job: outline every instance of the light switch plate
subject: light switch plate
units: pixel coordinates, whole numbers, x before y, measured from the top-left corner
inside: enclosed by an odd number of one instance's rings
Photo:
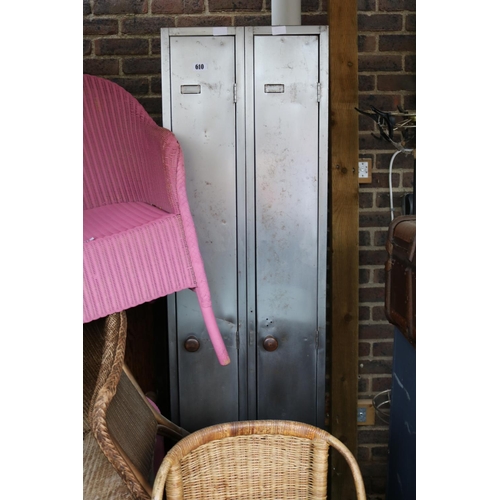
[[[372,158],[362,158],[358,160],[358,171],[359,183],[372,183]]]

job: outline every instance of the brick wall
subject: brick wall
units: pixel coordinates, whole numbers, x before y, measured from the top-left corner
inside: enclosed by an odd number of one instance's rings
[[[83,0],[84,38],[83,42],[84,72],[106,77],[121,85],[136,96],[157,123],[161,123],[160,27],[271,25],[271,0]],[[380,391],[390,388],[391,378],[393,328],[386,321],[384,311],[384,288],[385,236],[390,221],[389,202],[389,163],[395,148],[374,138],[372,134],[377,132],[372,120],[360,116],[360,156],[373,158],[372,184],[360,184],[360,259],[359,398],[371,398]],[[358,0],[359,58],[359,106],[365,110],[370,104],[387,111],[397,111],[397,105],[408,110],[415,110],[415,35],[416,27],[415,0]],[[384,498],[387,457],[388,427],[378,420],[375,426],[360,427],[358,457],[364,475],[369,498],[375,500]],[[400,153],[394,161],[392,180],[397,217],[405,193],[411,192],[413,176],[413,158]],[[302,0],[302,25],[327,25],[327,0]]]

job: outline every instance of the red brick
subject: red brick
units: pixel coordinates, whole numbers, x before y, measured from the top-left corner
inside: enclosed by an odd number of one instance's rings
[[[228,16],[180,16],[177,20],[177,27],[207,27],[228,26],[232,26],[232,18]]]
[[[403,175],[403,187],[408,188],[412,188],[413,186],[414,177],[414,173],[412,172],[405,172]]]
[[[404,109],[411,111],[411,110],[415,111],[416,109],[416,96],[414,95],[405,95],[404,98],[404,102],[401,104],[404,104]]]
[[[380,324],[360,325],[359,330],[359,338],[363,340],[369,340],[386,339],[393,338],[394,332],[394,327],[390,324],[378,323]]]
[[[262,0],[209,0],[208,3],[210,12],[225,11],[261,11],[262,7]]]
[[[370,307],[366,306],[360,306],[359,309],[359,321],[366,321],[370,319]],[[361,269],[360,272],[363,271],[367,272],[368,275],[370,271]]]
[[[359,224],[360,228],[371,227],[380,227],[387,228],[390,222],[390,217],[388,213],[382,212],[364,212],[360,214],[359,220]]]
[[[358,89],[360,92],[367,91],[371,91],[375,90],[375,76],[371,75],[358,75]],[[373,123],[373,121],[370,122]]]
[[[376,198],[376,208],[384,208],[388,210],[388,214],[390,209],[390,196],[388,191],[384,193],[377,193]],[[397,191],[393,193],[393,207],[395,211],[394,213],[394,217],[398,217],[400,211],[402,202],[403,194],[402,192]]]
[[[376,9],[376,0],[358,0],[357,3],[357,10],[360,11],[375,11]]]
[[[385,247],[386,242],[388,233],[387,229],[382,231],[375,231],[374,236],[374,246],[381,247]]]
[[[180,14],[184,13],[184,0],[152,0],[151,9],[152,14]],[[203,12],[202,11],[201,7],[199,12]]]
[[[119,63],[118,59],[84,59],[83,64],[83,73],[86,73],[94,75],[117,75],[119,71]]]
[[[370,355],[371,349],[371,344],[367,342],[360,342],[358,346],[358,356],[361,357],[366,357]]]
[[[415,52],[416,48],[416,39],[415,35],[379,35],[379,51],[404,52]]]
[[[401,31],[403,24],[403,16],[396,14],[393,15],[389,14],[358,14],[358,32],[368,31],[370,32],[377,31],[381,31],[385,32],[390,31]]]
[[[83,43],[83,56],[90,55],[92,51],[92,44],[90,40],[85,40],[84,38]]]
[[[112,35],[118,33],[118,21],[115,19],[109,19],[95,18],[93,19],[84,19],[83,24],[83,32],[84,36],[89,35]]]
[[[189,14],[202,13],[204,10],[204,0],[152,0],[151,11],[154,14]]]
[[[359,284],[368,284],[370,281],[370,277],[371,273],[370,269],[365,269],[361,268],[360,270],[359,268]],[[368,318],[361,318],[360,316],[360,320],[363,319],[370,319]]]
[[[162,80],[160,76],[156,77],[151,77],[151,92],[157,94],[161,94],[162,90]]]
[[[147,13],[148,7],[148,0],[94,0],[93,13],[96,15],[123,14],[143,14]]]
[[[370,457],[370,448],[365,446],[358,446],[357,451],[357,459],[358,463],[366,461],[368,461]]]
[[[363,192],[361,191],[365,185],[361,184],[360,186],[359,201],[359,207],[362,208],[373,208],[373,192]]]
[[[383,139],[377,139],[380,135],[378,129],[374,132],[376,137],[371,134],[364,134],[360,133],[359,138],[359,150],[385,150],[389,148],[393,148],[393,146],[389,143]],[[372,179],[374,174],[372,172]],[[372,183],[373,186],[373,180]]]
[[[393,353],[393,342],[377,342],[373,344],[373,356],[380,357],[392,357]]]
[[[376,36],[370,35],[358,35],[358,52],[375,52],[376,50],[376,43],[377,41]]]
[[[110,38],[101,39],[95,40],[95,51],[96,55],[147,55],[149,52],[149,41],[146,39],[132,39]]]
[[[386,72],[391,71],[389,72],[401,71],[403,68],[402,59],[402,55],[359,55],[358,60],[358,72]]]
[[[371,235],[369,231],[359,231],[359,246],[362,247],[369,247],[371,242]]]
[[[406,55],[404,59],[404,63],[405,71],[411,73],[416,72],[416,55]]]
[[[325,26],[329,23],[327,14],[323,14],[302,14],[301,20],[301,24],[307,26]]]
[[[407,14],[406,16],[405,23],[405,27],[406,31],[416,32],[416,15],[414,14]]]
[[[413,159],[412,155],[398,154],[395,158],[393,165],[393,169],[397,169],[399,170],[413,168]],[[380,170],[385,169],[389,169],[391,157],[392,157],[395,151],[386,154],[382,153],[377,155],[376,168]]]
[[[369,360],[362,360],[359,364],[359,373],[364,374],[388,374],[392,373],[392,359],[387,360],[383,359]]]
[[[151,41],[151,54],[154,55],[161,55],[161,38],[157,37],[159,38],[152,38]]]
[[[374,270],[373,281],[374,285],[375,284],[385,283],[385,271],[382,267],[382,269],[378,269]]]
[[[385,250],[374,250],[370,249],[364,250],[364,249],[359,251],[359,262],[360,266],[373,265],[383,265],[386,259],[386,254]]]
[[[364,429],[358,428],[358,444],[384,444],[388,443],[389,432],[387,428],[387,430],[380,430]],[[375,471],[377,471],[380,473],[381,470],[386,470],[379,467],[374,467],[369,467],[370,471],[370,476],[374,475]],[[363,469],[367,470],[366,465]]]
[[[359,299],[360,303],[371,302],[383,302],[385,299],[385,287],[378,287],[372,286],[374,287],[359,287]],[[385,263],[381,260],[380,264],[381,266]]]
[[[375,321],[387,321],[387,319],[385,313],[385,307],[383,306],[373,306],[372,309],[372,320]]]
[[[360,113],[359,116],[359,130],[362,131],[375,132],[375,128],[376,126],[374,120],[369,117]],[[373,76],[372,77],[374,82],[375,77]]]
[[[416,0],[379,0],[379,11],[403,11],[407,10],[410,11],[415,12],[416,8]]]
[[[140,95],[149,94],[149,82],[148,78],[120,78],[110,78],[110,80],[116,83],[122,87],[130,93],[135,96]]]
[[[122,22],[122,33],[129,35],[155,35],[159,36],[162,28],[175,26],[175,18],[167,16],[143,17],[137,17],[135,16],[130,18],[125,18]]]
[[[301,4],[301,8],[302,12],[309,12],[318,11],[320,8],[320,1],[318,0],[302,0]],[[266,2],[266,9],[268,4],[270,10],[271,6],[271,2],[272,1],[268,0]],[[323,5],[323,9],[327,8],[325,7],[327,6]],[[322,4],[325,4],[324,0]]]
[[[372,378],[372,389],[375,394],[391,389],[392,381],[392,377],[390,376],[384,376],[378,377],[376,376]]]
[[[83,15],[85,16],[91,14],[91,11],[90,0],[83,0]]]
[[[397,111],[397,106],[402,104],[402,99],[401,95],[396,93],[381,95],[373,94],[361,94],[359,97],[359,109],[370,111],[370,106],[372,105],[381,110],[386,111]],[[389,149],[393,150],[392,145]]]
[[[271,14],[262,14],[260,15],[236,15],[234,19],[235,23],[235,26],[267,26],[271,25]]]
[[[401,75],[378,75],[377,86],[378,90],[383,91],[415,91],[416,87],[416,79],[415,75]]]
[[[123,73],[132,75],[135,74],[139,75],[148,74],[157,75],[161,73],[161,57],[148,57],[146,58],[124,58],[122,64]]]
[[[372,186],[379,188],[389,188],[389,177],[387,172],[377,173],[373,172],[372,175]],[[392,177],[391,175],[392,185],[393,189],[399,187],[400,179],[400,173],[393,170]]]
[[[368,391],[369,383],[369,379],[366,377],[359,376],[358,379],[358,393],[365,393]]]

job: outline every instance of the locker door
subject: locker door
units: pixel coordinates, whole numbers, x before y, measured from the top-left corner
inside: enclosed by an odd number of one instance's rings
[[[201,252],[204,262],[215,314],[231,359],[231,365],[221,367],[218,363],[203,322],[195,294],[190,291],[184,291],[169,299],[169,325],[176,335],[169,334],[169,347],[175,349],[176,358],[171,353],[170,360],[177,364],[177,387],[173,387],[172,416],[183,427],[191,431],[215,423],[238,419],[238,355],[237,346],[238,316],[237,247],[237,218],[236,111],[234,95],[236,78],[235,49],[235,36],[169,36],[169,70],[171,129],[176,135],[184,151],[188,197],[196,228]]]
[[[317,35],[254,36],[255,205],[255,250],[257,405],[258,418],[290,419],[316,424],[317,392],[318,273],[318,177],[319,112],[318,97],[319,67],[319,41]]]

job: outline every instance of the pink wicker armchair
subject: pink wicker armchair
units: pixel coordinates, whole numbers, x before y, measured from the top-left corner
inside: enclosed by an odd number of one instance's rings
[[[173,133],[155,124],[138,101],[121,87],[105,79],[84,74],[83,207],[83,266],[84,278],[83,322],[88,322],[187,288],[196,292],[205,323],[220,364],[226,366],[230,361],[213,312],[208,284],[185,189],[185,175],[182,151]]]

